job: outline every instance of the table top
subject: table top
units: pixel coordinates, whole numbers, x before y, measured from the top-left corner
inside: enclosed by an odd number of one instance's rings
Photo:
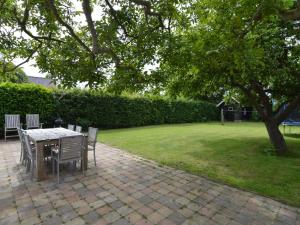
[[[84,135],[81,133],[77,132],[63,128],[49,128],[45,129],[36,129],[26,130],[26,132],[30,138],[34,141],[39,141],[54,140],[65,137],[75,136]]]

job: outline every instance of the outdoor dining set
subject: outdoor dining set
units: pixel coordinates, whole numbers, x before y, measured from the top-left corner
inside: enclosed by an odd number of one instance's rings
[[[82,133],[82,127],[77,125],[68,124],[67,129],[60,127],[43,129],[43,125],[39,120],[39,114],[27,114],[26,119],[25,130],[20,122],[20,115],[16,114],[5,114],[5,125],[4,129],[5,133],[5,141],[11,137],[19,137],[21,144],[20,162],[26,166],[26,171],[31,173],[31,180],[35,176],[38,182],[45,179],[48,177],[46,166],[50,166],[52,170],[52,174],[57,171],[58,184],[60,181],[60,177],[59,173],[61,164],[71,164],[75,169],[77,161],[81,163],[81,169],[83,173],[87,169],[88,159],[88,151],[93,151],[95,167],[96,165],[96,144],[98,128],[88,127],[88,133]]]

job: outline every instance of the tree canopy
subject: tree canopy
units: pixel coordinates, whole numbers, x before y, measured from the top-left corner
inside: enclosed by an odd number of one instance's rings
[[[124,90],[128,88],[134,90],[140,90],[159,82],[158,73],[152,75],[145,70],[145,66],[156,63],[157,49],[164,41],[166,35],[170,33],[176,22],[177,6],[182,0],[161,1],[129,0],[109,0],[93,1],[89,0],[77,1],[63,0],[59,1],[51,0],[42,1],[34,0],[19,1],[13,0],[1,0],[1,14],[0,21],[2,25],[0,31],[0,51],[8,60],[13,59],[16,55],[25,59],[34,58],[40,70],[48,74],[53,80],[59,80],[65,87],[72,87],[78,82],[87,82],[90,87],[109,87],[114,90]]]

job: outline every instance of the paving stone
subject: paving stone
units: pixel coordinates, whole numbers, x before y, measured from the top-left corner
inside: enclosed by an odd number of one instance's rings
[[[123,205],[124,207],[124,203],[122,201],[118,200],[115,201],[110,203],[110,206],[114,209],[116,210],[122,207]]]
[[[177,212],[176,212],[172,213],[172,214],[168,216],[168,219],[177,225],[179,225],[183,223],[186,219],[184,216]]]
[[[126,216],[126,218],[130,223],[134,224],[138,221],[142,219],[143,217],[142,215],[136,212],[133,212],[129,214]]]
[[[95,221],[98,220],[99,216],[100,215],[95,212],[91,212],[89,213],[84,216],[83,217],[84,221],[89,224],[91,224]]]
[[[109,213],[105,215],[104,214],[104,218],[107,222],[112,223],[116,221],[121,217],[120,214],[116,213],[118,212],[113,211]]]
[[[55,217],[48,218],[44,220],[43,219],[43,224],[46,225],[58,225],[62,224],[62,219],[58,216],[53,216]]]
[[[85,223],[83,219],[79,218],[76,218],[66,223],[66,225],[84,225]]]
[[[77,217],[78,217],[78,214],[73,210],[66,212],[61,215],[63,222],[67,222],[72,220]]]
[[[90,207],[92,207],[94,209],[96,209],[105,205],[106,204],[103,200],[99,200],[94,202],[90,204],[89,203]]]
[[[129,221],[125,219],[121,219],[117,221],[112,224],[113,225],[131,225]]]
[[[204,178],[193,175],[167,167],[162,167],[152,162],[111,147],[97,143],[97,168],[93,164],[93,160],[89,160],[89,168],[84,178],[80,171],[72,172],[63,166],[61,173],[61,184],[57,185],[55,176],[50,175],[48,180],[40,182],[32,182],[24,166],[19,164],[20,144],[17,140],[7,142],[0,142],[0,225],[29,224],[69,224],[74,225],[87,224],[110,225],[204,225],[265,225],[288,224],[300,225],[300,208],[291,207],[270,199],[213,182]]]

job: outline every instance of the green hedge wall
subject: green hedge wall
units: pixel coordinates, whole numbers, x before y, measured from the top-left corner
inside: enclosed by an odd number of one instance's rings
[[[219,115],[218,111],[214,105],[206,102],[177,100],[171,100],[160,98],[137,98],[106,95],[101,94],[95,91],[71,90],[73,91],[53,90],[47,89],[37,85],[29,84],[17,84],[5,83],[0,85],[0,101],[1,109],[0,114],[1,122],[0,126],[3,127],[5,113],[16,113],[21,114],[24,122],[24,117],[26,113],[39,113],[42,122],[46,122],[46,126],[53,126],[53,122],[56,117],[60,115],[65,124],[69,123],[82,125],[85,128],[89,126],[95,126],[101,128],[117,128],[169,123],[179,123],[209,121],[218,119]]]
[[[50,90],[37,85],[31,84],[22,84],[4,83],[0,83],[0,128],[2,133],[5,119],[5,114],[20,114],[21,118],[21,122],[25,123],[25,119],[26,113],[36,113],[40,114],[40,120],[46,123],[45,125],[50,125],[51,121],[51,117],[55,109],[54,99]]]

